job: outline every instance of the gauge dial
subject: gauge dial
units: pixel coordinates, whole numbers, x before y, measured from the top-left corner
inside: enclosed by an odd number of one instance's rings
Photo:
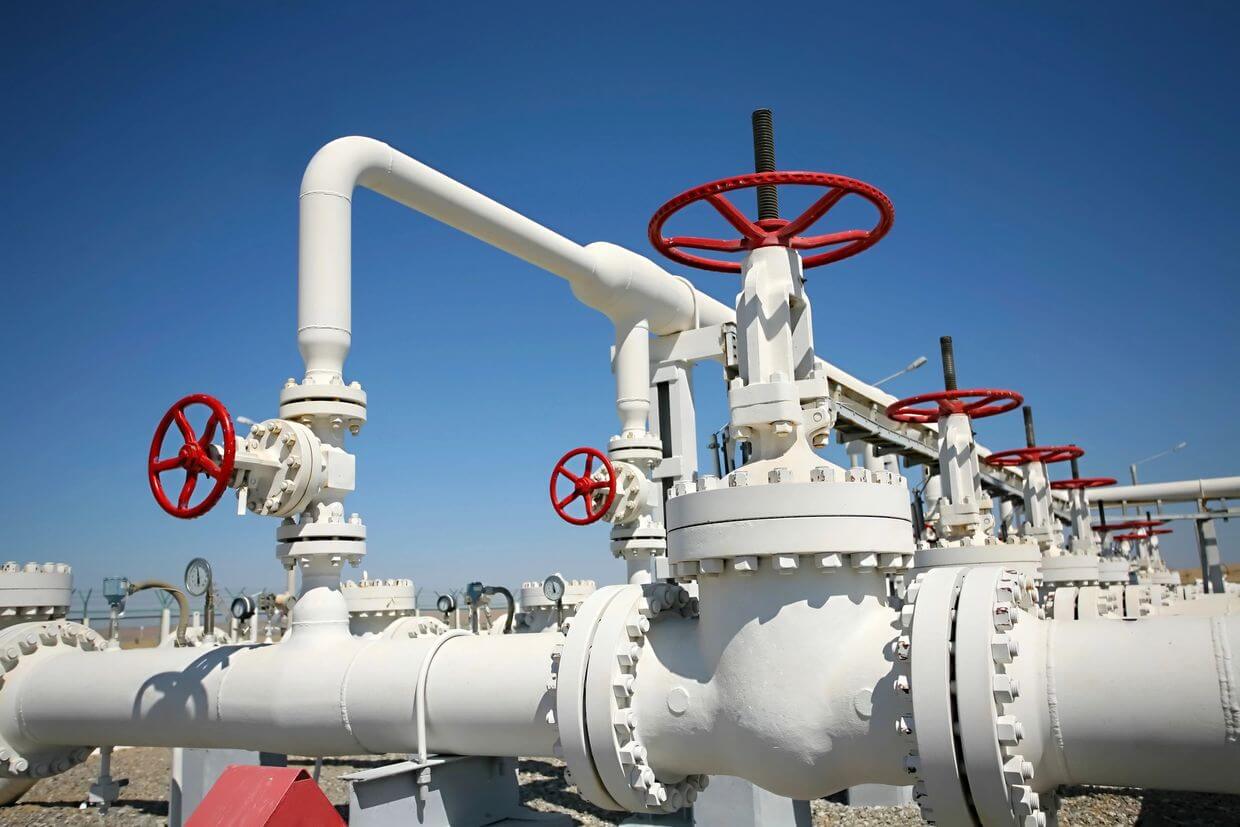
[[[209,564],[204,558],[195,558],[189,564],[185,572],[185,583],[188,593],[194,596],[200,596],[206,593],[211,583],[211,569]]]
[[[543,586],[543,592],[546,598],[555,602],[559,602],[564,596],[566,589],[566,582],[562,576],[558,574],[549,575],[544,581]]]
[[[455,601],[451,595],[444,594],[446,595],[440,595],[437,601],[437,607],[440,612],[445,614],[449,613],[455,609]]]
[[[247,620],[255,614],[257,607],[255,600],[251,597],[247,595],[243,595],[234,599],[231,604],[230,609],[232,616],[240,621]]]

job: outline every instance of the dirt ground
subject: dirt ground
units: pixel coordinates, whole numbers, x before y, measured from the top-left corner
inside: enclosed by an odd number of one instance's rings
[[[113,756],[113,776],[130,779],[117,805],[103,818],[97,811],[80,808],[88,788],[98,770],[98,756],[60,776],[42,780],[15,805],[0,808],[0,824],[18,827],[65,827],[106,823],[123,827],[166,824],[170,750],[141,748],[120,750]],[[1240,825],[1240,796],[1171,793],[1103,788],[1074,788],[1063,791],[1059,823],[1065,827],[1112,827],[1118,825]],[[593,808],[566,787],[560,762],[524,759],[519,767],[523,803],[536,810],[566,813],[581,825],[615,825],[615,814]],[[813,804],[815,827],[891,827],[923,824],[915,807],[854,808],[819,800]],[[397,758],[378,757],[351,759],[327,759],[319,781],[328,797],[343,811],[347,800],[347,787],[341,776],[359,769],[381,766]],[[290,764],[313,770],[313,762],[293,760]]]

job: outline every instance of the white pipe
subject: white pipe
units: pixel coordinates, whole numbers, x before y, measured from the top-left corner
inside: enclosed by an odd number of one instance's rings
[[[620,436],[625,437],[645,436],[648,432],[648,423],[650,407],[650,333],[648,323],[643,319],[630,324],[616,323],[616,342],[613,370],[615,375],[617,412],[620,420]]]
[[[1087,500],[1092,503],[1102,502],[1136,504],[1158,502],[1177,502],[1240,497],[1240,476],[1225,477],[1097,488],[1086,490]]]
[[[1081,628],[1050,624],[1049,662],[1045,677],[1055,743],[1062,755],[1062,777],[1053,780],[1060,782],[1240,793],[1240,615],[1221,617],[1161,617],[1133,623],[1098,621]]]
[[[418,751],[414,697],[420,670],[438,638],[356,638],[338,629],[309,630],[297,624],[287,640],[271,646],[225,646],[209,649],[169,647],[121,652],[86,652],[66,646],[21,677],[8,674],[0,701],[0,725],[5,743],[21,750],[88,744],[251,749],[316,756]],[[557,731],[547,718],[554,696],[547,686],[557,635],[510,635],[455,638],[435,655],[426,679],[426,747],[431,753],[551,756]]]
[[[696,318],[705,326],[732,320],[732,310],[688,285],[640,255],[611,244],[597,243],[583,247],[375,139],[345,136],[322,147],[307,166],[301,186],[299,260],[299,347],[306,362],[308,381],[322,383],[339,382],[351,340],[351,198],[356,186],[370,189],[570,281],[574,294],[583,302],[614,320],[647,319],[652,332],[663,335],[692,327]]]

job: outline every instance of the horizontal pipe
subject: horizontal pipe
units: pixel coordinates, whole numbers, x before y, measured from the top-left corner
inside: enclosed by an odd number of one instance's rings
[[[301,185],[299,259],[299,345],[312,382],[339,381],[351,340],[351,200],[355,187],[365,187],[570,281],[575,296],[619,324],[646,318],[653,333],[661,334],[732,320],[733,311],[640,255],[611,244],[597,243],[584,247],[380,142],[366,137],[344,137],[323,146],[309,163]]]
[[[1240,615],[1218,617],[1160,617],[1127,623],[1108,620],[1052,625],[1046,681],[1054,734],[1061,756],[1063,777],[1056,782],[1229,793],[1240,793]]]
[[[308,634],[295,631],[287,640],[275,645],[86,652],[67,646],[7,678],[0,700],[4,742],[20,749],[106,745],[253,749],[316,756],[417,751],[415,691],[419,671],[436,638],[358,638],[336,631]],[[547,684],[556,635],[465,636],[447,641],[433,657],[426,681],[427,747],[430,752],[489,756],[551,756],[557,732],[546,716],[554,701]]]
[[[1163,502],[1180,502],[1240,497],[1240,476],[1233,476],[1168,482],[1118,486],[1090,489],[1085,492],[1090,503],[1124,503],[1133,504]]]

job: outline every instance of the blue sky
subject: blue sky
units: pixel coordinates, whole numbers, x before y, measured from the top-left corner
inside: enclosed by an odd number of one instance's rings
[[[1238,473],[1236,428],[1240,257],[1237,5],[1222,3],[780,5],[778,15],[747,5],[583,4],[42,4],[8,9],[0,57],[7,123],[0,134],[7,180],[0,201],[10,386],[3,415],[9,442],[0,499],[10,558],[70,561],[83,588],[110,574],[178,579],[190,556],[208,555],[225,586],[277,584],[272,520],[234,517],[226,504],[197,521],[176,521],[156,509],[143,476],[149,436],[165,408],[186,392],[211,392],[241,416],[271,417],[282,381],[301,372],[295,340],[297,190],[303,166],[318,146],[344,133],[376,136],[578,241],[609,240],[649,254],[644,228],[657,205],[690,186],[751,169],[748,112],[759,105],[775,109],[780,167],[845,173],[882,187],[897,205],[893,232],[869,253],[811,275],[819,353],[863,378],[887,375],[953,334],[963,384],[1014,387],[1030,399],[1044,440],[1085,445],[1084,472],[1123,476],[1127,463],[1185,439],[1188,449],[1141,468],[1147,481]],[[551,463],[576,444],[605,445],[614,428],[606,320],[576,303],[563,282],[369,193],[357,196],[354,232],[354,345],[347,372],[370,392],[370,424],[354,443],[360,483],[352,502],[371,528],[367,570],[440,589],[478,578],[511,585],[550,572],[617,580],[603,527],[575,528],[557,520],[545,499]],[[1020,445],[1019,415],[979,423],[982,440],[996,448]],[[734,276],[680,270],[725,302],[737,287]],[[1174,564],[1194,561],[1191,531],[1182,525],[1166,544]],[[892,384],[898,394],[937,388],[933,367]],[[700,372],[704,410],[719,410],[719,376]],[[1240,530],[1223,527],[1224,558],[1240,561]]]

